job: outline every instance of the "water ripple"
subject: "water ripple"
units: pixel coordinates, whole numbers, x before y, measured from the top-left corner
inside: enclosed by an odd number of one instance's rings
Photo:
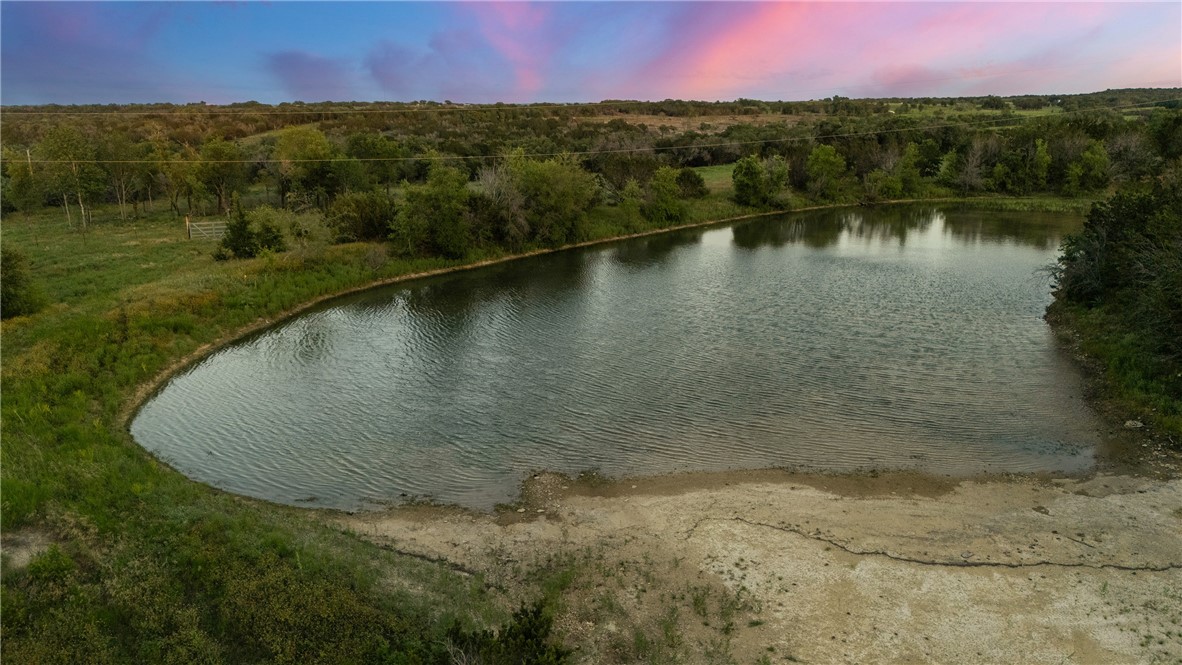
[[[367,293],[341,300],[217,353],[175,379],[140,411],[131,429],[140,443],[195,479],[235,492],[287,503],[353,509],[377,507],[407,496],[425,496],[481,508],[511,499],[522,475],[538,467],[573,472],[595,467],[611,475],[778,466],[912,468],[941,472],[1072,470],[1088,467],[1098,436],[1093,417],[1079,398],[1079,375],[1058,352],[1040,316],[1048,300],[1046,284],[1030,277],[1053,258],[1057,230],[1073,230],[1081,220],[1023,216],[906,209],[793,217],[554,255]]]

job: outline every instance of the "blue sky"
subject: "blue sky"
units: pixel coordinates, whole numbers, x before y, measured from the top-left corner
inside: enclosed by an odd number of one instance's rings
[[[1112,87],[1182,87],[1182,2],[1064,2],[725,2],[508,2],[22,2],[0,1],[0,100],[5,104],[170,102],[439,100],[466,102],[596,101],[608,98],[645,99],[806,99],[832,96],[925,96],[1088,92]]]

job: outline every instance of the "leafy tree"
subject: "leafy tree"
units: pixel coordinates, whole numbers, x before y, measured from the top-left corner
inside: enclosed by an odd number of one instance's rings
[[[1125,289],[1129,284],[1130,269],[1133,264],[1129,250],[1135,244],[1134,239],[1145,234],[1150,219],[1154,216],[1158,203],[1154,197],[1144,193],[1122,192],[1105,201],[1094,205],[1081,232],[1068,237],[1064,242],[1058,266],[1053,273],[1059,294],[1067,300],[1093,307],[1103,300],[1106,295]]]
[[[1045,108],[1048,104],[1046,97],[1040,96],[1021,96],[1023,97],[1010,98],[1016,109],[1025,110],[1035,110]]]
[[[1109,139],[1106,145],[1111,162],[1114,178],[1125,180],[1135,180],[1150,174],[1154,169],[1156,158],[1150,138],[1144,131],[1130,130],[1116,135]]]
[[[74,223],[70,205],[78,205],[80,225],[85,229],[92,216],[91,202],[104,191],[105,174],[96,164],[96,151],[93,143],[84,136],[78,128],[68,125],[59,125],[49,130],[34,150],[34,161],[42,161],[34,176],[41,179],[43,191],[61,201],[69,223]]]
[[[139,163],[147,157],[148,145],[135,143],[126,132],[113,132],[104,136],[99,147],[99,157],[104,161],[111,188],[115,195],[121,219],[126,219],[126,207],[135,191],[136,180],[143,165]]]
[[[704,179],[701,174],[692,168],[688,167],[684,167],[677,172],[677,184],[680,189],[682,198],[701,198],[706,196],[709,192]]]
[[[462,258],[471,248],[473,240],[467,215],[469,196],[467,176],[463,171],[436,161],[430,169],[426,184],[409,187],[406,192],[406,200],[396,216],[389,237],[403,254],[437,253],[452,258]]]
[[[244,213],[240,206],[236,206],[235,214],[227,224],[225,232],[220,241],[218,250],[213,255],[215,259],[224,260],[231,258],[251,258],[257,255],[259,249],[259,245],[257,237],[250,227]]]
[[[732,172],[732,184],[735,201],[741,205],[756,206],[762,205],[765,199],[765,185],[764,170],[760,160],[753,155],[740,159],[735,165]]]
[[[1110,163],[1108,155],[1102,142],[1096,140],[1084,152],[1079,159],[1080,171],[1079,183],[1082,189],[1091,191],[1102,189],[1110,183]]]
[[[286,206],[289,193],[296,192],[313,197],[318,205],[325,206],[326,192],[323,185],[330,180],[331,161],[336,155],[335,149],[323,132],[312,127],[300,126],[286,129],[280,132],[275,144],[274,157],[278,163],[280,198],[281,206]]]
[[[984,191],[993,184],[991,177],[994,173],[994,166],[1002,152],[1000,140],[994,135],[976,134],[957,150],[949,153],[941,166],[940,179],[946,185],[958,188],[962,192]]]
[[[247,172],[242,153],[236,143],[212,137],[203,144],[201,151],[201,160],[198,172],[198,177],[205,188],[216,196],[218,214],[228,212],[230,208],[230,197],[246,184]]]
[[[841,180],[846,170],[845,160],[832,145],[819,145],[810,152],[806,164],[806,169],[810,191],[817,197],[827,200],[832,200],[836,198]]]
[[[513,251],[520,250],[529,239],[531,234],[529,223],[525,216],[525,202],[508,159],[502,159],[491,165],[482,167],[478,174],[478,199],[474,202],[484,226],[491,230],[499,242]]]
[[[678,183],[678,170],[665,166],[657,170],[649,183],[647,197],[642,207],[642,214],[648,221],[660,225],[673,225],[684,221],[688,213],[688,208],[686,204],[681,198],[681,189]]]
[[[994,165],[989,180],[989,189],[1001,192],[1014,192],[1019,191],[1018,183],[1013,172],[1006,164],[999,162]]]
[[[1004,99],[994,95],[988,95],[981,102],[981,108],[989,110],[1004,110],[1008,109],[1008,105]]]
[[[1048,180],[1049,169],[1051,162],[1051,158],[1047,143],[1044,139],[1039,138],[1035,140],[1035,147],[1033,156],[1031,160],[1030,181],[1029,181],[1032,188],[1040,191],[1046,188]]]
[[[33,166],[29,161],[30,155],[24,153],[18,154],[5,145],[4,150],[4,161],[5,175],[3,195],[3,202],[6,207],[10,206],[14,209],[25,211],[32,210],[45,204],[44,183],[35,177]]]
[[[639,126],[634,126],[622,121],[607,124],[613,131],[596,137],[590,146],[591,153],[587,161],[587,166],[592,172],[600,174],[617,190],[622,189],[630,178],[643,183],[651,179],[652,175],[661,164],[660,160],[652,150],[654,142],[649,133]]]
[[[1071,162],[1066,169],[1063,188],[1064,193],[1070,195],[1077,195],[1083,192],[1102,189],[1110,183],[1110,163],[1106,150],[1101,142],[1095,141],[1090,144],[1077,159]]]
[[[268,205],[261,205],[247,212],[246,218],[257,237],[260,251],[283,252],[287,250],[287,245],[283,231],[284,227],[292,228],[294,216],[290,211],[276,209]]]
[[[388,196],[378,191],[369,192],[353,192],[341,195],[329,207],[328,222],[336,231],[338,241],[377,240],[384,239],[388,236],[395,214],[395,206]]]
[[[411,175],[406,168],[405,158],[410,157],[410,152],[400,145],[379,133],[363,133],[352,135],[347,139],[345,154],[357,160],[363,165],[365,177],[372,183],[383,186],[388,196],[393,184]]]
[[[1182,109],[1178,108],[1169,109],[1160,108],[1154,110],[1149,122],[1149,132],[1156,144],[1158,153],[1164,160],[1171,160],[1182,157]]]
[[[179,203],[181,196],[187,200],[189,212],[193,212],[193,198],[200,198],[204,193],[204,187],[200,179],[200,155],[187,145],[179,151],[174,151],[166,143],[155,143],[152,158],[155,164],[155,178],[168,199],[174,215],[180,216],[182,212]]]
[[[918,145],[918,165],[921,175],[928,177],[939,176],[944,155],[939,143],[933,139],[927,138]]]
[[[777,203],[779,195],[787,183],[789,172],[788,164],[778,155],[767,160],[761,160],[753,155],[739,160],[736,164],[732,173],[732,180],[735,201],[743,205],[763,207]]]
[[[1051,160],[1046,141],[1040,137],[1024,142],[1022,137],[1018,137],[1016,145],[1003,153],[1000,159],[993,167],[990,173],[988,187],[995,191],[1013,194],[1024,194],[1045,189]]]
[[[642,208],[644,201],[644,190],[635,179],[629,179],[625,184],[624,188],[619,192],[619,207],[625,215],[627,228],[630,232],[636,230],[643,215]]]
[[[877,169],[867,174],[863,179],[864,193],[866,200],[871,202],[885,199],[889,200],[901,198],[903,193],[903,184],[901,178],[881,169]]]
[[[913,196],[919,193],[922,187],[922,180],[920,166],[921,155],[919,147],[913,141],[906,145],[902,154],[893,171],[893,175],[899,180],[899,194],[906,196]]]
[[[1091,139],[1081,132],[1062,126],[1054,126],[1049,131],[1047,138],[1051,162],[1048,171],[1048,181],[1051,188],[1066,190],[1068,178],[1068,171],[1072,163],[1076,165],[1076,176],[1075,189],[1078,190],[1078,178],[1082,171],[1082,164],[1078,163],[1081,156],[1091,143]]]
[[[516,155],[508,163],[523,201],[525,219],[532,231],[534,240],[544,245],[557,246],[576,241],[586,212],[595,201],[597,190],[595,178],[579,166],[574,159],[566,156],[540,161],[530,160]]]

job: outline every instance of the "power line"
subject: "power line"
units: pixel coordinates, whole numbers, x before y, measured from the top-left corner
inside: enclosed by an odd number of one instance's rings
[[[515,104],[459,104],[431,103],[439,105],[416,108],[379,108],[367,109],[339,108],[319,109],[315,108],[297,109],[225,109],[213,106],[181,104],[153,110],[113,111],[29,111],[19,110],[3,111],[3,114],[26,116],[77,116],[110,115],[119,116],[164,115],[196,110],[205,115],[245,116],[268,115],[339,115],[362,114],[397,114],[458,112],[543,110],[603,106],[607,107],[628,105],[659,104],[663,102],[623,100],[581,103]],[[368,104],[387,104],[403,106],[413,105],[418,102],[358,102]],[[682,102],[693,104],[732,104],[735,102]]]
[[[678,146],[655,146],[640,148],[624,148],[536,153],[522,153],[522,157],[539,158],[569,155],[574,156],[670,151],[675,150],[792,143],[818,140],[910,132],[919,132],[952,127],[973,127],[1090,112],[1101,108],[1107,110],[1123,110],[1154,106],[1166,102],[1179,102],[1182,97],[1151,102],[1017,116],[1010,115],[975,121],[962,121],[911,127],[904,127],[799,137],[770,138],[758,140],[691,144]],[[379,162],[455,161],[497,159],[496,155],[449,155],[432,154],[408,157],[383,157],[363,158],[345,157],[302,159],[273,159],[207,160],[167,159],[163,160],[147,159],[125,160],[29,160],[30,164],[161,164],[192,163],[217,164],[251,164]]]

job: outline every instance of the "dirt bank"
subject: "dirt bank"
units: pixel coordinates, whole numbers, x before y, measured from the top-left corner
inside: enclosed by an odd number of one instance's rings
[[[332,517],[345,528],[390,548],[447,561],[479,575],[512,600],[524,599],[544,587],[564,589],[557,628],[580,662],[779,662],[1134,663],[1182,661],[1182,481],[1102,474],[1081,480],[1023,477],[959,480],[905,473],[834,477],[763,470],[759,472],[676,476],[612,482],[541,474],[524,485],[522,504],[492,516],[436,507],[406,507],[387,513]]]

